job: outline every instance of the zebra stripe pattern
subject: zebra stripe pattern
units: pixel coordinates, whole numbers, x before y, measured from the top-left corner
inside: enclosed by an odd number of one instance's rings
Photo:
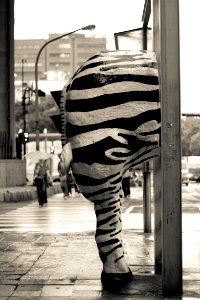
[[[122,176],[127,169],[159,155],[160,123],[160,113],[159,92],[158,73],[155,53],[147,51],[106,51],[92,57],[80,67],[73,77],[69,85],[64,87],[62,100],[66,109],[66,135],[70,142],[73,157],[72,166],[73,175],[80,190],[87,199],[93,202],[97,219],[96,240],[103,266],[103,271],[109,273],[121,273],[128,272],[128,264],[125,259],[121,237],[121,222],[120,199]]]

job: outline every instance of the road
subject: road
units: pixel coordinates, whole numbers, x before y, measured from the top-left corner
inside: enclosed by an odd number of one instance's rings
[[[188,186],[184,186],[184,184],[182,190],[182,194],[183,212],[190,213],[188,212],[196,213],[200,213],[200,184],[198,183],[191,182]]]
[[[93,205],[82,196],[78,194],[75,194],[67,199],[64,199],[62,193],[49,197],[47,207],[39,208],[36,200],[34,201],[14,203],[4,203],[0,202],[0,231],[19,232],[26,232],[31,231],[35,232],[56,233],[94,231],[96,226],[96,222]],[[129,198],[123,199],[122,210],[122,219],[123,229],[143,230],[143,192],[141,187],[131,187],[131,197]],[[199,219],[200,207],[200,184],[194,183],[190,183],[188,187],[183,185],[182,190],[182,202],[183,214],[185,213],[186,217],[190,216],[190,221]],[[152,215],[152,225],[153,223],[153,213]],[[153,211],[153,203],[152,205],[152,213]]]
[[[190,182],[188,186],[184,185],[182,185],[182,211],[188,213],[190,212],[195,213],[200,213],[200,184],[198,183]],[[142,212],[143,207],[142,205],[143,193],[141,188],[137,187],[131,189],[131,198],[126,200],[129,200],[125,202],[124,201],[123,210],[127,210],[126,209],[130,212],[131,212],[131,208],[136,212]],[[152,195],[153,193],[153,188],[152,190]],[[152,210],[153,208],[153,203],[152,205]]]

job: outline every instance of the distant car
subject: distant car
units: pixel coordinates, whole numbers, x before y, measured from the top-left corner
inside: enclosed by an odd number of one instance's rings
[[[130,186],[142,186],[143,182],[143,173],[140,171],[135,171],[134,170],[133,175],[130,179]]]
[[[135,181],[136,185],[140,186],[140,188],[143,184],[143,172],[141,171],[137,171],[136,174]]]
[[[182,184],[186,184],[186,186],[188,186],[190,181],[190,174],[189,174],[184,171],[182,171]]]
[[[192,181],[197,181],[195,182],[200,183],[200,168],[189,168],[189,173],[191,174],[190,179]]]
[[[182,184],[186,184],[187,187],[189,184],[191,175],[189,171],[187,161],[182,159]]]

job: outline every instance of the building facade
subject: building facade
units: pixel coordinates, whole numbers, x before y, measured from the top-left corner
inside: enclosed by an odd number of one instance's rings
[[[42,52],[38,64],[38,80],[68,80],[81,65],[91,56],[98,52],[106,50],[106,38],[87,37],[83,34],[73,34],[64,38],[56,40],[45,47]],[[35,62],[38,52],[46,40],[40,39],[31,39],[29,40],[15,40],[15,80],[22,83],[34,82]],[[58,34],[50,34],[49,39],[59,36]]]

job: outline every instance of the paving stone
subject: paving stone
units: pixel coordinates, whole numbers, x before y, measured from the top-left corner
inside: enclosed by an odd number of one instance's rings
[[[28,296],[23,296],[17,297],[19,296],[10,297],[9,300],[66,300],[73,299],[72,297],[58,296],[34,296],[34,297],[31,295],[26,295]],[[8,300],[7,297],[6,300]],[[78,300],[80,299],[75,299]]]
[[[67,270],[64,272],[56,272],[52,274],[49,278],[51,280],[64,280],[68,279],[73,282],[76,281],[77,277],[77,272],[75,271],[69,270],[68,272]]]
[[[52,285],[74,285],[76,282],[76,277],[74,280],[72,279],[57,280],[55,279],[39,280],[37,279],[38,280],[34,279],[36,280],[30,279],[20,280],[20,284],[27,285],[49,285],[47,286]]]
[[[33,285],[29,284],[21,284],[19,285],[17,290],[20,291],[41,291],[43,287],[43,285],[41,284],[31,284]]]
[[[0,279],[0,285],[17,285],[19,281],[19,280],[4,279]]]
[[[15,260],[16,258],[20,256],[20,252],[1,252],[0,255],[0,261],[3,262],[11,262]]]
[[[20,274],[8,274],[0,273],[0,279],[11,280],[16,280],[20,279],[21,275],[22,274],[18,275]]]
[[[27,284],[31,285],[33,284],[34,285],[43,285],[49,280],[47,279],[48,280],[41,279],[37,279],[39,278],[35,279],[30,277],[24,279],[23,276],[20,280],[20,284],[25,284],[29,285]]]
[[[3,296],[7,296],[7,297],[11,295],[15,289],[17,287],[14,285],[10,285],[6,284],[8,285],[0,285],[0,294],[1,298]]]
[[[84,279],[89,280],[87,279],[92,279],[97,280],[95,279],[100,279],[101,273],[101,269],[96,268],[96,269],[92,267],[87,266],[87,267],[82,268],[80,273],[78,274],[78,278],[79,280]]]
[[[88,282],[87,286],[86,284],[78,284],[77,286],[77,283],[74,287],[74,292],[77,291],[97,291],[101,292],[102,290],[102,286],[100,282],[101,281],[97,281],[96,283],[94,282],[90,284]]]
[[[72,299],[76,300],[80,299],[84,300],[93,299],[93,300],[97,299],[101,299],[101,293],[102,295],[101,291],[89,290],[91,291],[85,290],[74,290],[73,293],[73,297]]]
[[[16,289],[12,295],[12,297],[20,297],[20,299],[30,297],[30,291],[21,291],[17,289],[17,291]],[[28,299],[31,299],[35,297],[39,297],[41,295],[41,291],[31,291],[31,297],[33,297]]]
[[[73,293],[73,289],[74,287],[70,285],[69,286],[67,285],[52,285],[48,286],[44,286],[41,293],[41,296],[52,296],[50,297],[56,296],[54,297],[60,296],[71,297]]]

